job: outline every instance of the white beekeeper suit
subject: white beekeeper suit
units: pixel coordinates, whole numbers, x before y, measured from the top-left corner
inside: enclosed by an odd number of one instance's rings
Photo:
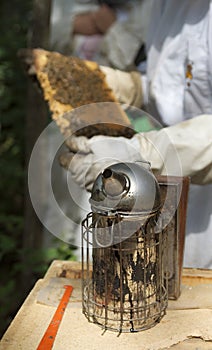
[[[208,0],[204,1],[198,0],[192,1],[185,1],[173,0],[169,1],[155,0],[153,17],[151,22],[152,26],[149,33],[148,54],[148,63],[147,74],[149,85],[149,111],[167,125],[172,125],[186,119],[189,119],[201,114],[212,114],[212,1]],[[189,199],[185,248],[185,254],[184,265],[198,267],[212,268],[212,184],[203,186],[191,185]]]
[[[172,157],[163,139],[164,135],[168,134],[176,148],[182,164],[183,175],[190,175],[193,183],[202,184],[205,186],[191,185],[189,201],[184,266],[193,267],[212,268],[212,132],[212,64],[212,0],[155,0],[153,8],[147,46],[148,59],[147,64],[147,73],[145,77],[141,77],[143,98],[140,107],[145,104],[148,111],[165,126],[173,125],[158,131],[154,131],[145,134],[145,138],[150,140],[156,147],[166,162],[170,162]],[[92,172],[95,179],[95,160],[101,158],[100,147],[95,147],[95,142],[104,142],[104,150],[110,150],[111,137],[96,136],[92,141],[78,138],[75,142],[79,150],[87,151],[87,156],[76,155],[70,165],[70,170],[75,180],[82,183],[82,172],[88,169],[89,162],[90,168],[87,174],[91,184]],[[120,101],[127,103],[133,99],[131,95],[136,93],[134,89],[126,90],[132,83],[131,75],[107,68],[102,66],[109,84]],[[126,146],[119,148],[125,151],[124,157],[133,160],[132,147],[139,149],[143,157],[150,161],[153,169],[163,173],[163,167],[152,147],[146,144],[143,134],[135,135],[131,140],[122,140]],[[119,138],[114,146],[117,156]],[[175,164],[173,164],[173,174],[169,171],[169,175],[174,175]],[[183,121],[190,119],[189,123]]]
[[[155,2],[152,21],[147,44],[148,56],[147,72],[149,87],[149,111],[153,112],[155,117],[161,118],[163,124],[172,125],[176,123],[196,116],[202,114],[211,114],[212,110],[212,21],[212,6],[210,0],[200,1],[162,1],[160,0]]]

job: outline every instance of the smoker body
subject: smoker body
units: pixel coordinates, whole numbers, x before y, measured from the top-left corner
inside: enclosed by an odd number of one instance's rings
[[[167,241],[167,234],[162,228],[160,213],[160,202],[159,187],[156,180],[150,171],[140,164],[130,163],[118,163],[107,168],[96,179],[90,200],[92,211],[82,223],[82,255],[83,284],[82,288],[83,294],[83,312],[89,321],[97,324],[104,328],[121,332],[133,332],[143,330],[151,327],[158,323],[165,314],[168,300],[167,283],[165,268]]]

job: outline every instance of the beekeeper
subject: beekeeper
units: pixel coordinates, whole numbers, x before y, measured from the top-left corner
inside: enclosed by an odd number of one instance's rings
[[[128,69],[144,59],[143,44],[146,37],[146,30],[149,19],[152,0],[52,0],[50,23],[50,46],[51,50],[55,50],[67,55],[74,55],[85,59],[94,60],[104,65],[116,67],[120,69]],[[84,190],[79,187],[73,180],[69,178],[68,185],[71,190],[71,195],[67,187],[67,171],[62,168],[57,161],[52,167],[52,161],[56,152],[57,139],[60,139],[58,128],[51,122],[45,136],[45,142],[48,146],[46,165],[48,169],[51,169],[53,180],[44,188],[48,189],[48,193],[45,197],[44,209],[42,211],[41,219],[47,230],[64,241],[80,246],[80,240],[81,226],[81,222],[90,210],[89,202],[88,202],[90,195]],[[76,252],[80,260],[80,249]],[[41,205],[37,209],[37,215],[40,210]],[[54,184],[53,192],[51,184]],[[37,203],[33,203],[34,207]]]
[[[182,175],[191,177],[191,184],[189,198],[185,250],[184,266],[191,267],[212,268],[212,118],[212,0],[206,0],[155,0],[152,10],[147,45],[147,69],[146,76],[138,74],[135,83],[135,74],[127,73],[102,66],[108,82],[120,102],[128,104],[136,103],[137,107],[146,109],[163,124],[164,128],[158,131],[136,134],[132,139],[97,136],[89,140],[84,137],[73,138],[71,142],[71,149],[81,151],[73,157],[69,168],[75,181],[89,189],[99,171],[107,164],[99,160],[116,156],[123,161],[136,160],[139,154],[144,158],[151,162],[153,171],[161,173],[168,173],[176,176],[175,159],[170,151],[170,145],[166,142],[167,136],[176,149],[182,167]],[[167,168],[166,164],[173,164]]]
[[[52,5],[50,32],[50,41],[51,48],[64,54],[73,55],[77,56],[83,59],[93,60],[103,65],[115,67],[121,69],[128,69],[144,59],[143,45],[146,40],[146,30],[149,22],[152,0],[77,0],[73,1],[61,0],[53,0]]]

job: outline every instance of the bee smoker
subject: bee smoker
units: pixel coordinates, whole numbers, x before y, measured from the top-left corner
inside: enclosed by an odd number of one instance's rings
[[[82,223],[82,311],[89,321],[100,325],[103,329],[121,332],[134,332],[147,329],[157,324],[165,314],[168,302],[168,287],[165,269],[167,242],[167,233],[162,228],[160,212],[161,206],[159,187],[157,180],[149,169],[141,163],[118,163],[112,165],[99,174],[95,181],[90,199],[91,211]]]

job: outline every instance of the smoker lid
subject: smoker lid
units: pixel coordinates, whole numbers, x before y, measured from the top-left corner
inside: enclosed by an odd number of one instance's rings
[[[159,185],[153,173],[140,162],[132,163],[129,162],[125,163],[117,163],[110,166],[103,170],[97,177],[94,183],[90,200],[92,211],[103,213],[113,212],[123,214],[137,214],[145,215],[154,213],[160,208],[161,204]]]

